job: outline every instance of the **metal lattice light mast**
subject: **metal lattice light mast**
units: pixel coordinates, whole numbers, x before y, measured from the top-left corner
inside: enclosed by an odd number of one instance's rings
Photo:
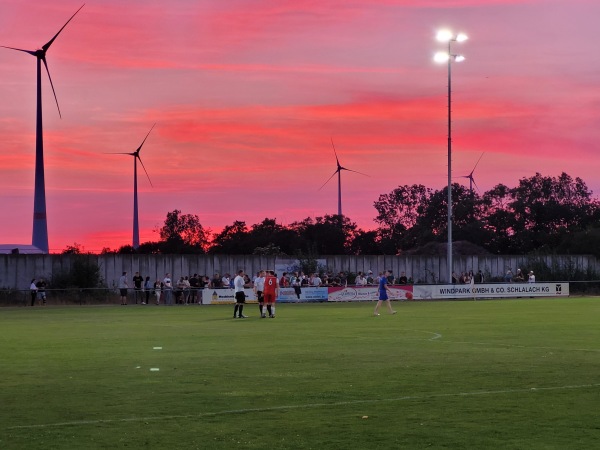
[[[436,62],[447,63],[448,73],[448,170],[448,184],[447,189],[448,193],[447,206],[447,237],[448,235],[447,249],[448,283],[452,283],[453,261],[452,238],[452,171],[451,167],[452,157],[451,120],[451,72],[452,62],[460,62],[464,60],[463,56],[452,53],[451,48],[452,42],[462,42],[468,39],[464,33],[455,34],[447,30],[442,30],[437,33],[436,39],[441,42],[447,42],[448,46],[447,52],[438,52],[434,58]]]

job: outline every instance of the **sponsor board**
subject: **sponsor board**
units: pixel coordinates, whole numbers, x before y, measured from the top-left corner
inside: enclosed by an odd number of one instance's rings
[[[328,287],[302,287],[299,298],[294,288],[281,288],[276,301],[284,303],[297,302],[325,302],[328,298]],[[202,290],[202,304],[231,304],[235,303],[235,291],[231,288],[221,288],[219,289],[206,289]],[[244,289],[246,296],[246,302],[251,303],[256,303],[257,299],[252,289]]]
[[[325,302],[328,298],[328,287],[302,287],[300,290],[299,296],[293,287],[288,288],[280,288],[279,295],[277,298],[277,302],[289,303],[292,302]]]
[[[235,303],[235,290],[231,288],[221,288],[217,289],[202,289],[202,304],[231,304]],[[246,296],[246,302],[256,302],[256,297],[252,289],[244,289]]]
[[[528,297],[569,296],[569,283],[557,283],[515,283],[493,284],[477,284],[472,287],[469,285],[452,284],[442,285],[417,285],[413,286],[414,299],[434,299],[475,298],[497,298]]]
[[[347,287],[329,287],[328,301],[335,302],[358,301],[371,301],[379,299],[378,286],[349,286]],[[388,285],[391,292],[387,294],[391,300],[409,300],[413,298],[413,285],[399,286]]]

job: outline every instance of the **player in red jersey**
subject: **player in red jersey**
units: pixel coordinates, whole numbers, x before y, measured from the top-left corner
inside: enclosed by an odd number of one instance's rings
[[[276,299],[279,294],[279,286],[277,278],[273,270],[268,270],[265,278],[264,285],[264,304],[262,312],[261,318],[265,318],[267,310],[269,313],[269,317],[274,319],[275,315],[275,305]]]

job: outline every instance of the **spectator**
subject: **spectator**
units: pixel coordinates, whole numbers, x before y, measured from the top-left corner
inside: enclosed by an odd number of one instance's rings
[[[122,305],[127,305],[127,292],[128,288],[127,273],[128,272],[124,271],[119,279],[118,286],[120,292],[121,304]]]
[[[132,279],[134,285],[134,289],[135,303],[136,305],[138,302],[138,297],[139,299],[141,304],[143,302],[142,295],[142,284],[144,279],[143,278],[139,273],[140,272],[135,272],[135,273]]]
[[[536,278],[533,271],[530,271],[528,277],[528,283],[534,283],[536,282]]]
[[[398,284],[403,285],[404,285],[408,284],[408,280],[404,271],[402,271],[400,276],[398,280]]]
[[[38,289],[36,285],[36,281],[35,278],[31,280],[30,288],[31,302],[31,306],[33,306],[35,305],[35,301],[37,297],[37,293]]]
[[[150,295],[152,290],[152,284],[148,275],[145,280],[143,288],[144,288],[145,297],[145,301],[141,304],[145,305],[149,304]]]

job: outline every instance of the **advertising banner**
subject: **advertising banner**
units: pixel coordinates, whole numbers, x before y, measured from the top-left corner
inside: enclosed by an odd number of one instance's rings
[[[369,301],[378,300],[379,296],[377,286],[349,286],[345,287],[328,287],[328,301],[335,302],[362,301]],[[389,285],[391,293],[387,293],[391,300],[409,300],[413,298],[413,285],[407,285],[399,286],[393,285]]]
[[[325,302],[328,298],[328,288],[324,287],[302,287],[298,296],[294,288],[280,288],[279,296],[277,298],[277,302],[289,303],[292,302]],[[222,289],[204,289],[201,291],[203,304],[231,304],[235,303],[235,291],[231,288],[226,288]],[[244,289],[247,303],[256,303],[256,297],[252,289]]]
[[[292,302],[325,302],[328,298],[328,287],[301,287],[299,295],[292,286],[291,288],[280,288],[279,295],[277,298],[277,302],[289,303]]]
[[[220,289],[204,289],[201,291],[202,297],[202,304],[231,304],[235,303],[235,293],[234,289],[230,288]],[[252,302],[256,303],[256,297],[252,289],[244,289],[246,296],[246,302]]]
[[[530,297],[569,296],[569,283],[505,283],[503,284],[475,284],[472,289],[470,285],[451,284],[445,285],[415,285],[413,289],[414,299],[433,299],[480,298],[501,298]]]

